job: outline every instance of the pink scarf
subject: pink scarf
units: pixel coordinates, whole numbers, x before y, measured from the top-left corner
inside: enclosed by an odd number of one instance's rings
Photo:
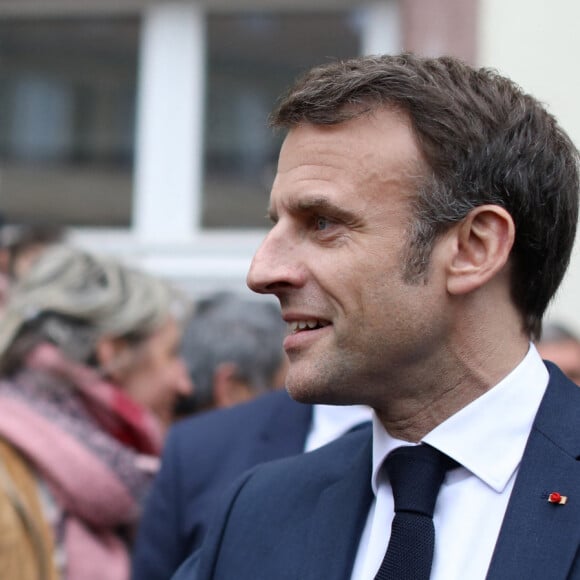
[[[57,349],[49,345],[42,345],[29,357],[27,370],[15,377],[13,381],[0,383],[0,434],[25,455],[48,485],[64,515],[64,528],[56,539],[66,554],[66,577],[72,580],[128,580],[130,565],[128,547],[116,532],[121,527],[132,528],[138,519],[141,501],[148,488],[156,458],[151,452],[158,452],[161,445],[161,433],[154,419],[114,386],[102,381],[91,369],[66,361]]]
[[[59,349],[46,343],[39,346],[28,355],[26,367],[30,369],[37,369],[54,375],[74,385],[83,398],[86,408],[95,418],[102,428],[116,439],[142,453],[160,455],[163,437],[160,425],[154,416],[130,398],[119,388],[105,381],[91,368],[67,360]]]

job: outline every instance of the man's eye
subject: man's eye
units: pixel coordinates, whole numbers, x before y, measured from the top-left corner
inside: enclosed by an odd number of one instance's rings
[[[331,222],[327,218],[319,216],[315,218],[315,226],[317,230],[324,230],[328,228],[330,226]]]

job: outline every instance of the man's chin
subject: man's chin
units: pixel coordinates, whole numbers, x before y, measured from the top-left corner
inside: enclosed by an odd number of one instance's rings
[[[295,381],[286,379],[286,388],[291,398],[298,402],[305,403],[319,403],[321,398],[321,387],[308,381]]]
[[[288,380],[286,384],[286,389],[292,399],[301,403],[314,404],[341,405],[352,404],[348,402],[341,401],[339,394],[330,384],[319,384],[312,382],[296,383]]]

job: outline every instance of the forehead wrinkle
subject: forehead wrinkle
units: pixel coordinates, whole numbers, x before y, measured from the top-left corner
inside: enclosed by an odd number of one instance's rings
[[[308,136],[303,136],[303,132],[298,129],[288,134],[281,148],[278,163],[278,173],[288,173],[295,170],[302,171],[307,171],[313,168],[318,171],[328,169],[335,171],[344,168],[344,151],[335,148],[337,138],[346,148],[356,151],[356,146],[349,141],[345,142],[340,133],[335,136],[336,128],[314,126],[306,129]]]
[[[337,187],[336,173],[341,169],[336,165],[331,165],[312,163],[310,164],[298,164],[284,170],[279,170],[273,184],[268,211],[270,217],[277,218],[277,212],[275,207],[280,203],[294,213],[311,211],[317,208],[323,209],[330,208],[340,209],[326,192],[334,191]],[[348,180],[341,180],[341,188],[352,190]],[[275,194],[283,192],[281,196]]]
[[[270,199],[270,204],[268,210],[268,217],[275,222],[278,218],[278,211],[276,207],[281,203],[290,213],[299,214],[313,213],[314,211],[325,212],[339,219],[348,221],[354,218],[354,214],[342,205],[349,199],[361,208],[370,205],[374,206],[379,200],[386,203],[389,208],[394,201],[389,196],[389,190],[397,190],[402,197],[397,203],[405,200],[407,202],[415,196],[417,186],[416,182],[417,178],[415,172],[406,171],[401,175],[384,175],[379,172],[373,173],[358,184],[343,182],[338,199],[333,194],[335,188],[331,182],[324,178],[307,177],[294,184],[294,194],[279,200]],[[365,201],[356,194],[362,189],[368,191],[365,186],[368,183],[381,184],[381,188]],[[324,184],[320,191],[330,187],[331,191],[327,194],[318,192],[309,191],[310,187],[300,189],[299,182],[308,183],[312,185],[317,182]]]
[[[306,191],[310,185],[322,184],[321,191],[329,187],[334,190],[339,183],[341,192],[348,195],[355,195],[363,188],[372,185],[374,190],[380,184],[379,191],[394,188],[406,193],[412,194],[416,193],[419,179],[424,176],[426,172],[423,160],[415,158],[409,159],[398,159],[397,154],[385,157],[384,153],[372,151],[354,162],[354,156],[346,160],[340,155],[336,156],[342,163],[328,163],[324,161],[317,163],[300,163],[279,171],[278,181],[281,186],[289,180],[294,181],[294,187],[304,185]],[[365,169],[365,173],[355,170],[362,165]],[[334,154],[327,154],[327,158],[334,157]]]
[[[416,146],[409,157],[406,147],[373,148],[367,151],[364,147],[357,147],[357,139],[344,142],[339,138],[342,125],[334,127],[303,127],[291,130],[282,147],[279,159],[277,173],[272,190],[270,201],[269,215],[277,220],[277,212],[274,207],[280,203],[286,205],[294,200],[288,200],[288,193],[294,189],[292,196],[300,197],[301,193],[305,195],[313,187],[312,195],[316,196],[316,188],[323,197],[327,187],[330,200],[336,192],[342,200],[353,198],[362,203],[359,194],[363,192],[374,192],[366,201],[366,206],[387,200],[382,197],[396,191],[408,201],[415,197],[419,184],[428,172],[428,166]],[[334,150],[335,136],[342,144],[343,150]],[[354,131],[355,137],[359,137],[359,123],[351,126]],[[304,141],[303,132],[307,130],[316,132],[310,134],[308,140]],[[280,198],[279,192],[286,192]],[[314,202],[307,201],[310,207]],[[360,171],[363,164],[365,171]],[[334,139],[329,142],[330,135]]]

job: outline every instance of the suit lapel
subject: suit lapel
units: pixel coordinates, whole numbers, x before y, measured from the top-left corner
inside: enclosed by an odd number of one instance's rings
[[[580,464],[576,459],[580,454],[580,430],[577,425],[580,414],[580,389],[568,380],[553,365],[548,365],[551,375],[550,383],[536,417],[521,463],[486,580],[510,580],[514,578],[549,578],[554,580],[567,577],[578,547],[580,524]],[[564,506],[548,502],[548,495],[552,492],[558,492],[569,497]]]
[[[309,535],[305,538],[306,550],[304,561],[307,566],[299,576],[305,580],[319,580],[323,578],[331,578],[335,580],[349,580],[361,533],[364,527],[373,496],[370,483],[372,454],[371,429],[368,427],[368,439],[354,458],[347,458],[337,479],[322,492],[317,507],[311,517],[312,527]]]

